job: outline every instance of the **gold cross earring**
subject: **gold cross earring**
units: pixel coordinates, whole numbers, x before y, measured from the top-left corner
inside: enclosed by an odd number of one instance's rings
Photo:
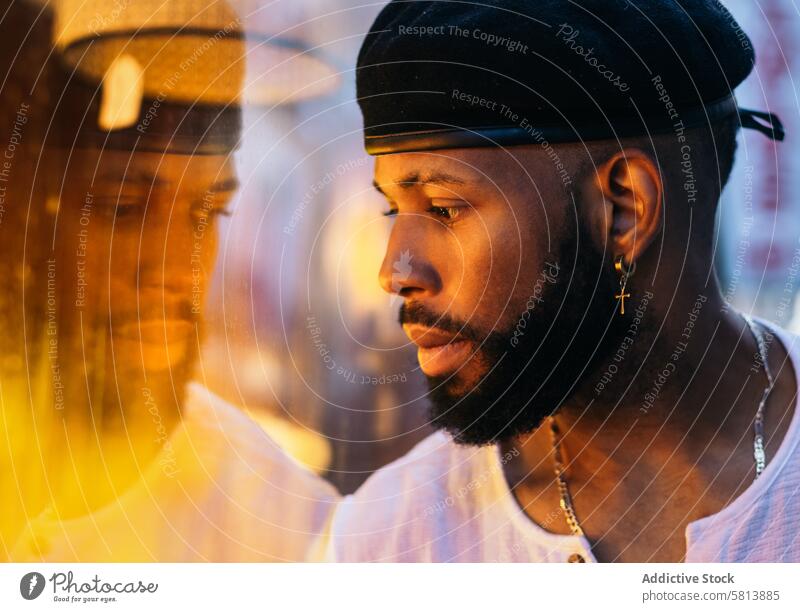
[[[624,256],[622,255],[616,258],[614,265],[615,270],[619,276],[620,291],[613,297],[620,302],[620,314],[625,315],[625,299],[631,297],[631,295],[627,288],[628,279],[634,274],[636,262],[635,261],[629,266],[625,268],[624,260]]]

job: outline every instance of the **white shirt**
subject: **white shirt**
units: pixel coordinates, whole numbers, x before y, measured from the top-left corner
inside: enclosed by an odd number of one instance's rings
[[[314,555],[315,547],[320,545],[339,495],[331,485],[303,467],[281,450],[258,425],[237,409],[194,382],[189,387],[180,425],[173,431],[160,457],[152,463],[142,479],[110,504],[84,517],[61,521],[49,510],[30,522],[11,552],[10,561],[88,562],[301,561]]]
[[[345,497],[334,516],[326,558],[331,561],[440,562],[565,562],[579,554],[586,562],[596,561],[585,537],[552,534],[532,521],[519,506],[504,477],[503,464],[511,458],[501,456],[497,446],[469,447],[456,445],[447,434],[438,432],[425,439],[406,456],[374,473],[355,494]],[[687,562],[800,562],[800,411],[795,407],[793,418],[780,447],[760,477],[740,496],[718,513],[690,523],[686,529]],[[797,338],[774,328],[789,354],[796,376],[800,371],[800,349]],[[553,520],[564,520],[561,513],[553,511]]]

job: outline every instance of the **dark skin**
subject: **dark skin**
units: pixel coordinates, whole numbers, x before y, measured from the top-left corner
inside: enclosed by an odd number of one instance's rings
[[[561,446],[576,513],[597,557],[600,561],[677,562],[686,558],[685,528],[690,522],[723,509],[752,483],[754,476],[752,421],[767,379],[756,363],[757,346],[742,316],[725,305],[712,270],[713,211],[720,189],[710,179],[699,191],[706,199],[690,208],[686,202],[676,164],[637,143],[566,146],[557,148],[572,172],[568,189],[540,147],[482,148],[385,155],[376,159],[375,182],[397,215],[380,275],[383,288],[438,313],[445,313],[485,331],[513,329],[538,273],[554,251],[553,240],[565,239],[565,228],[582,223],[598,251],[607,255],[603,262],[577,256],[580,263],[597,275],[621,255],[626,265],[637,264],[626,306],[629,318],[645,290],[653,293],[640,327],[642,331],[627,351],[616,375],[598,392],[598,382],[610,362],[610,354],[586,371],[554,417],[563,436]],[[566,521],[548,520],[559,508],[549,427],[543,426],[530,433],[503,442],[504,450],[516,445],[521,453],[505,467],[517,500],[531,520],[556,533],[570,534]],[[768,360],[777,382],[767,404],[765,429],[767,460],[773,457],[785,434],[796,402],[795,374],[782,344],[776,339],[770,343]],[[493,365],[482,358],[480,346],[472,345],[468,357],[450,365],[459,390],[467,393]],[[686,346],[658,396],[643,409],[644,397],[680,342]],[[411,275],[398,283],[392,266],[406,249],[413,255]],[[704,299],[688,339],[683,334],[699,295]],[[433,331],[406,326],[406,333],[419,344]],[[425,372],[427,352],[420,351],[421,365]],[[585,304],[569,303],[562,306],[582,309]],[[591,152],[591,164],[581,163]]]
[[[32,479],[46,488],[37,495],[24,494],[25,514],[33,517],[49,504],[64,518],[86,514],[114,500],[149,469],[180,421],[184,387],[192,373],[201,335],[202,311],[217,252],[217,225],[238,185],[230,155],[199,156],[77,148],[68,152],[69,163],[62,180],[57,174],[59,198],[52,253],[53,324],[44,339],[54,350],[33,384],[38,415],[30,465],[40,466],[45,475]],[[61,394],[55,395],[53,365],[57,363]],[[164,465],[163,472],[178,471],[178,466]]]

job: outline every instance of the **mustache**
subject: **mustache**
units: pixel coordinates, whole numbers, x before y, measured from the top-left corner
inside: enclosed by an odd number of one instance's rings
[[[436,313],[417,302],[406,302],[400,308],[398,315],[398,321],[401,326],[408,324],[416,324],[450,333],[471,341],[480,342],[486,338],[486,334],[480,332],[474,327],[463,321],[458,320],[445,313]]]

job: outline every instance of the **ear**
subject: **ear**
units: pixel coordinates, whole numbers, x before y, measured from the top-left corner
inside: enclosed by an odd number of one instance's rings
[[[628,264],[635,262],[651,243],[661,229],[663,209],[663,185],[658,167],[652,157],[640,149],[626,148],[617,152],[599,167],[597,175],[604,200],[609,230],[609,244],[615,258],[621,255]]]

